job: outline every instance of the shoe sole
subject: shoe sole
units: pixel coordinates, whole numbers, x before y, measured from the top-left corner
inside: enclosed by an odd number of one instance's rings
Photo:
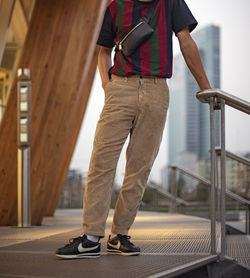
[[[107,253],[110,254],[118,255],[127,256],[135,256],[140,255],[140,252],[123,252],[120,250],[107,249]]]
[[[65,259],[80,259],[78,258],[82,259],[86,258],[87,259],[94,258],[98,258],[100,257],[100,253],[94,253],[90,254],[85,254],[69,255],[65,255],[55,254],[57,257]]]

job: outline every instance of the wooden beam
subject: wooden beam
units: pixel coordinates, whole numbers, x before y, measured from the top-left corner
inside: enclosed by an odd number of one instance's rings
[[[31,156],[32,164],[31,168],[32,198],[32,225],[40,225],[45,214],[52,215],[57,204],[63,187],[86,107],[97,63],[97,52],[96,43],[107,1],[93,0],[86,1],[78,0],[37,0],[34,9],[18,67],[26,67],[31,69],[32,75],[32,135]],[[7,107],[0,126],[0,225],[16,225],[17,214],[16,201],[17,194],[16,177],[17,168],[16,135],[16,80],[14,80],[7,103]]]
[[[15,3],[15,0],[3,1],[5,0],[0,0],[0,65],[1,63],[3,54],[8,33],[10,23],[14,7]]]
[[[49,203],[46,212],[46,216],[51,216],[53,215],[59,201],[60,197],[64,184],[65,183],[61,183],[61,186],[53,187],[52,190],[52,195],[55,196],[55,203],[54,201]],[[91,67],[88,72],[88,76],[89,80],[93,80],[94,78],[97,61],[97,56],[98,52],[96,47],[95,49],[95,53],[92,60]],[[66,168],[62,169],[62,174],[64,174],[63,182],[65,180],[68,172],[68,168],[73,154],[74,149],[71,149],[71,154],[66,156],[67,163],[65,163],[65,167]],[[80,120],[78,119],[83,117],[83,115],[74,113],[76,114],[74,114],[70,115],[72,116],[71,122],[74,123],[78,123],[76,122]],[[88,94],[85,94],[81,96],[86,99],[84,99],[79,101],[79,106],[82,106],[82,104],[86,105],[88,100]],[[92,86],[92,82],[86,82],[86,87],[82,90],[89,92],[90,92]],[[72,128],[72,132],[74,132],[75,133],[70,135],[74,137],[74,145],[76,144],[78,137],[79,128],[76,134]],[[81,107],[78,107],[77,111],[79,111],[83,110]],[[85,106],[84,108],[84,112],[85,112]]]

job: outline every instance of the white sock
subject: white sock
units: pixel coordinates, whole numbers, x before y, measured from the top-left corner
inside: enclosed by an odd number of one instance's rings
[[[97,236],[90,235],[86,234],[88,240],[92,241],[93,242],[99,242],[99,237]]]
[[[111,233],[111,238],[113,238],[117,236],[117,234],[113,233]]]

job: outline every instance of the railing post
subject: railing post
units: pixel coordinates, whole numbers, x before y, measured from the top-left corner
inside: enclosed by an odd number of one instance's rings
[[[226,104],[238,110],[250,115],[250,103],[246,101],[224,92],[218,89],[208,89],[197,93],[196,96],[201,102],[210,104],[210,130],[211,152],[211,253],[215,255],[216,237],[216,228],[215,215],[216,211],[215,200],[215,152],[214,148],[215,143],[214,114],[215,109],[221,109],[221,167],[220,171],[221,175],[221,192],[220,196],[221,204],[220,208],[221,212],[220,214],[221,218],[221,255],[225,257],[226,247],[226,231],[225,227],[226,217],[226,193],[235,199],[235,194],[226,190],[226,163],[225,140],[225,106]],[[249,205],[248,201],[238,196],[237,199],[242,201],[247,204],[246,221],[246,230],[249,234],[250,226],[250,212]]]
[[[216,254],[216,225],[215,227],[216,221],[216,209],[215,188],[215,182],[216,184],[215,175],[215,161],[216,157],[215,150],[215,136],[214,115],[214,107],[215,97],[211,97],[210,100],[210,146],[211,152],[210,157],[211,169],[210,173],[211,179],[211,183],[210,204],[210,208],[211,228],[211,254]]]
[[[219,166],[219,155],[216,151],[216,158],[215,171],[216,187],[216,217],[217,221],[221,221],[220,216],[220,183]]]
[[[176,172],[176,168],[177,167],[173,166],[171,168],[171,193],[174,198],[174,200],[173,198],[171,202],[170,211],[171,213],[175,213],[176,211],[176,206],[177,190],[177,185]]]
[[[250,206],[249,204],[246,208],[246,234],[249,235],[250,235]]]
[[[221,106],[221,197],[221,205],[220,209],[221,215],[220,220],[221,218],[221,255],[225,257],[226,251],[226,162],[225,141],[225,100],[221,99],[220,98]]]

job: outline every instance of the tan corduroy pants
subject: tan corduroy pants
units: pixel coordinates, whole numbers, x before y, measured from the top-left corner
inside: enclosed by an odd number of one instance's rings
[[[112,81],[107,84],[105,91],[105,103],[97,125],[93,148],[85,190],[83,214],[83,232],[87,234],[103,237],[105,234],[105,225],[109,210],[111,198],[111,192],[118,160],[126,138],[130,135],[130,139],[126,152],[126,167],[124,179],[116,205],[113,219],[112,232],[118,234],[127,234],[129,229],[133,223],[138,209],[140,205],[147,182],[148,177],[154,161],[157,155],[159,148],[165,123],[167,111],[169,103],[169,91],[165,79],[154,77],[141,77],[136,75],[129,77],[120,77],[112,74]]]

